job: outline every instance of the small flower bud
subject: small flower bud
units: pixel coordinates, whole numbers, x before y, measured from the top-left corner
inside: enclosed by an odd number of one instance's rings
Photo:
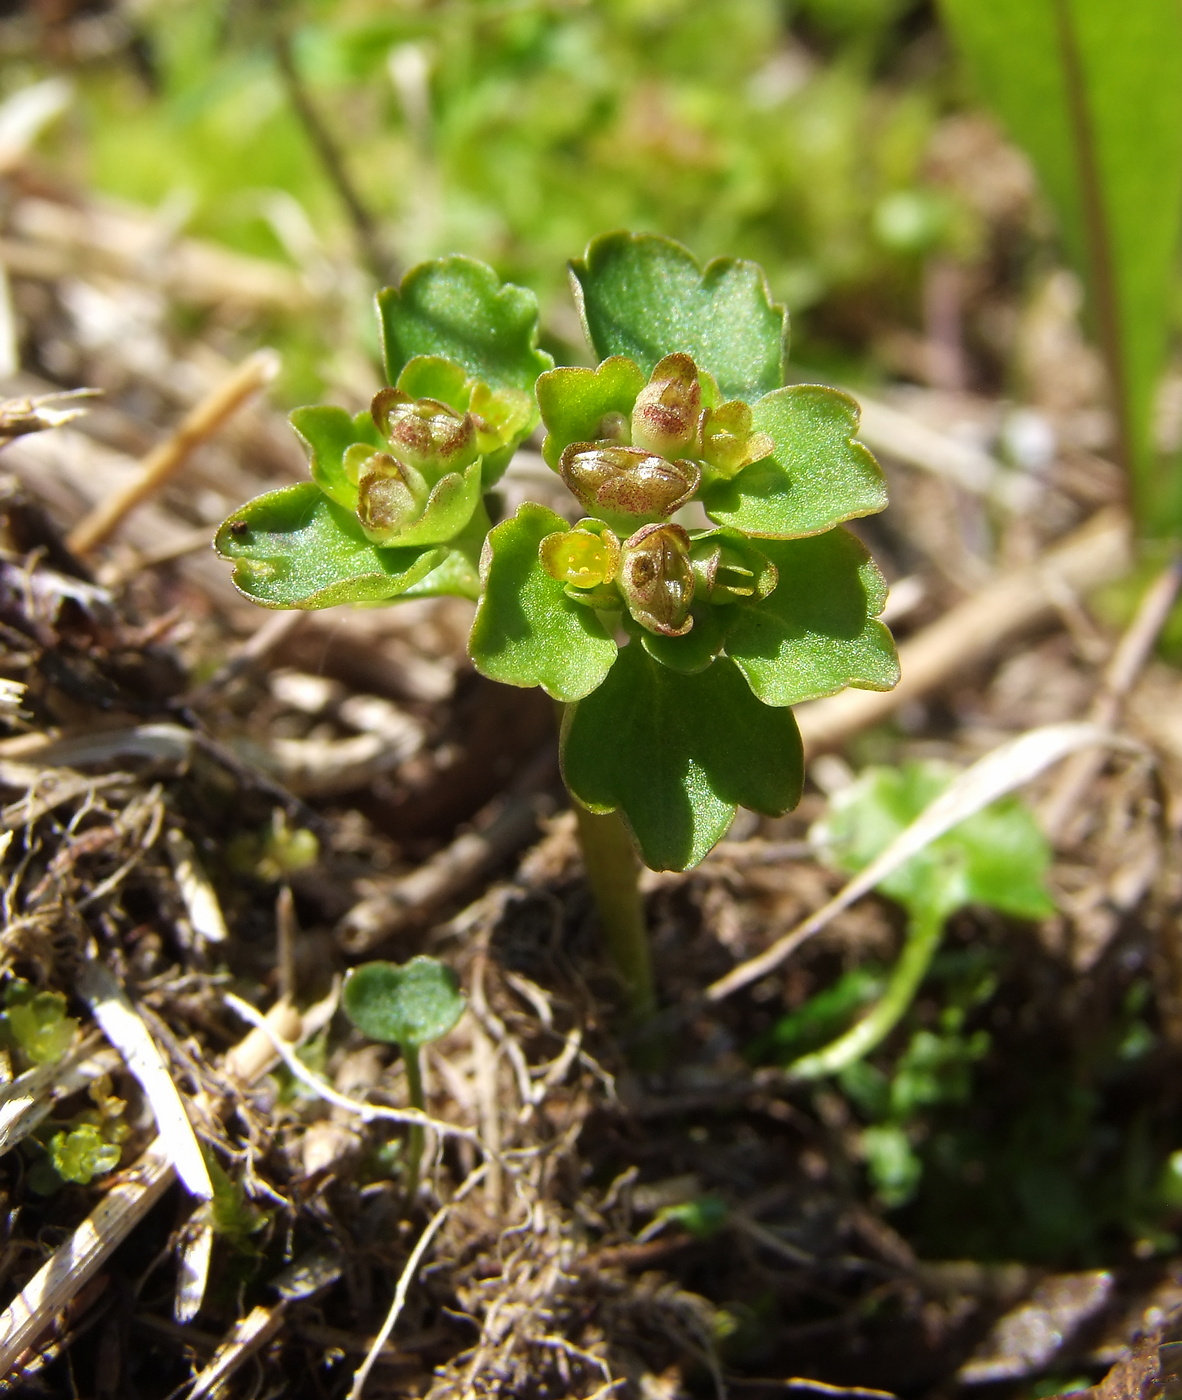
[[[667,517],[692,497],[700,482],[700,471],[694,463],[684,460],[673,462],[638,448],[604,443],[575,443],[563,450],[559,465],[560,474],[576,498],[591,512],[636,517]]]
[[[624,413],[612,410],[604,414],[597,425],[596,436],[597,440],[628,445],[630,441],[630,426],[628,417]]]
[[[649,631],[666,636],[683,636],[691,630],[693,623],[690,611],[694,593],[694,578],[689,559],[690,540],[686,531],[679,524],[648,524],[623,543],[619,584],[631,616]]]
[[[749,405],[741,401],[731,401],[707,412],[703,417],[701,456],[714,470],[714,474],[726,478],[732,477],[745,467],[770,455],[774,445],[768,433],[752,431],[752,412]]]
[[[568,532],[557,532],[543,538],[539,546],[539,556],[545,570],[555,580],[580,589],[597,588],[612,581],[618,572],[620,560],[620,545],[615,533],[605,529],[601,534],[577,528]]]
[[[371,405],[371,413],[378,428],[388,439],[393,455],[400,461],[410,466],[428,470],[451,471],[467,467],[479,454],[474,423],[470,414],[461,414],[442,402],[432,399],[411,400],[402,390],[384,389],[376,395]]]
[[[725,604],[745,600],[761,601],[773,591],[778,581],[778,572],[773,564],[753,546],[715,538],[706,538],[691,543],[689,554],[690,562],[696,586],[707,600],[715,604]]]
[[[696,450],[701,412],[701,390],[696,365],[687,354],[672,354],[663,358],[654,369],[650,382],[641,390],[631,414],[632,441],[637,447],[668,457]]]
[[[376,543],[394,535],[421,515],[430,490],[420,473],[400,462],[388,453],[373,453],[360,468],[358,479],[358,516],[365,533]]]

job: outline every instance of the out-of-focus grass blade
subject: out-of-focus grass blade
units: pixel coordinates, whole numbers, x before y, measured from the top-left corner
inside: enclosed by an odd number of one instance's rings
[[[1143,533],[1182,533],[1182,461],[1167,472],[1156,463],[1151,424],[1154,395],[1166,348],[1182,206],[1182,6],[1169,0],[942,0],[942,12],[983,96],[1032,159],[1058,219],[1067,251],[1088,286],[1097,334],[1111,377],[1125,467],[1132,473],[1137,517]]]

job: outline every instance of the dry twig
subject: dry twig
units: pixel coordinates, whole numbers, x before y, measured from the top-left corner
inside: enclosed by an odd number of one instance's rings
[[[187,414],[175,431],[146,457],[137,477],[111,496],[100,502],[71,531],[67,539],[68,547],[79,556],[94,550],[112,534],[126,515],[160,488],[196,449],[209,439],[246,400],[273,380],[278,370],[278,358],[272,350],[259,350],[249,357],[221,384]]]

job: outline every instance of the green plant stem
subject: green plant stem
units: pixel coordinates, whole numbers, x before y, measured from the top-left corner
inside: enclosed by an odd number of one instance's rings
[[[903,1016],[916,994],[940,941],[945,921],[945,910],[937,905],[912,909],[904,948],[881,999],[871,1010],[849,1030],[828,1045],[797,1060],[786,1067],[789,1077],[796,1080],[815,1080],[838,1072],[859,1060],[880,1044]]]
[[[624,988],[630,1020],[640,1028],[655,1015],[656,1003],[648,937],[638,880],[640,865],[629,833],[619,813],[595,814],[573,800],[586,875],[596,903],[610,961]]]
[[[406,1177],[405,1186],[407,1202],[413,1205],[418,1193],[422,1159],[425,1145],[425,1128],[420,1124],[412,1124],[409,1129],[407,1139]],[[402,1050],[408,1089],[408,1098],[411,1106],[426,1114],[426,1107],[422,1071],[421,1048],[414,1045],[402,1045]]]

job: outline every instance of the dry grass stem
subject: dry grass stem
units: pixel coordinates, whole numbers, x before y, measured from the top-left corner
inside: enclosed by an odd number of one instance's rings
[[[160,1141],[168,1152],[180,1179],[191,1194],[202,1200],[212,1199],[214,1193],[208,1170],[186,1108],[169,1068],[142,1016],[113,975],[103,964],[90,960],[82,964],[76,975],[76,986],[104,1034],[121,1055],[130,1073],[138,1081],[153,1111]]]
[[[122,519],[161,487],[198,447],[214,435],[242,404],[274,379],[279,366],[275,351],[261,350],[251,355],[221,384],[187,414],[172,434],[145,458],[136,478],[96,506],[71,531],[67,539],[68,548],[80,556],[92,552],[116,530]]]
[[[1032,730],[997,748],[966,770],[871,862],[844,886],[831,900],[756,956],[745,961],[706,988],[706,1001],[718,1002],[770,972],[842,912],[915,855],[964,820],[1034,778],[1046,768],[1086,746],[1102,744],[1141,753],[1143,747],[1090,723],[1065,723]]]
[[[1083,590],[1118,577],[1129,565],[1128,525],[1121,514],[1107,510],[1048,552],[1037,564],[1011,571],[954,607],[899,648],[901,680],[890,692],[850,691],[799,706],[796,712],[807,755],[837,748],[856,733],[882,722],[907,704],[928,694],[991,655],[1003,642],[1055,612],[1059,589]]]
[[[1134,617],[1114,650],[1088,714],[1088,721],[1111,730],[1118,724],[1126,701],[1151,653],[1175,603],[1182,580],[1182,559],[1174,558],[1158,576],[1145,593]],[[1052,840],[1069,837],[1071,830],[1079,825],[1085,796],[1107,758],[1101,748],[1081,750],[1065,766],[1040,811],[1043,827]]]

